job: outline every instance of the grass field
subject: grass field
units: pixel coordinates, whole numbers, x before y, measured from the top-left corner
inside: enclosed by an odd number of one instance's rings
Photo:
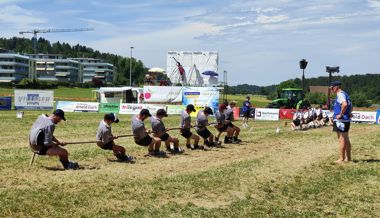
[[[84,99],[88,101],[88,100],[92,99],[92,90],[95,90],[95,88],[92,89],[88,88],[66,88],[60,87],[62,88],[54,89],[53,88],[54,94],[54,96],[56,100],[63,100],[71,98],[72,99]],[[0,88],[0,95],[13,95],[14,93],[14,89],[2,88]]]
[[[0,113],[1,122],[0,147],[0,217],[380,217],[380,125],[352,124],[351,139],[353,146],[353,163],[338,165],[332,164],[337,158],[338,149],[336,137],[329,127],[307,131],[294,132],[282,126],[280,134],[274,133],[279,122],[250,122],[252,128],[242,130],[241,138],[245,141],[240,145],[228,145],[224,148],[214,148],[209,151],[187,151],[182,155],[171,155],[167,158],[144,157],[147,148],[137,146],[129,138],[117,139],[118,144],[125,146],[129,154],[137,157],[136,164],[119,163],[107,160],[113,158],[111,152],[99,149],[94,145],[69,145],[70,159],[78,161],[85,169],[64,172],[56,158],[38,157],[32,167],[27,167],[31,153],[27,146],[27,137],[30,127],[35,119],[41,112],[27,111],[23,120],[17,120],[14,111]],[[67,141],[94,140],[95,134],[101,114],[81,113],[67,113],[67,121],[57,126],[55,134],[59,139]],[[120,115],[121,123],[113,125],[113,131],[116,135],[130,133],[130,116]],[[174,115],[165,119],[168,127],[177,126],[179,118]],[[171,132],[175,136],[179,136],[178,132]],[[179,138],[183,146],[184,140]]]

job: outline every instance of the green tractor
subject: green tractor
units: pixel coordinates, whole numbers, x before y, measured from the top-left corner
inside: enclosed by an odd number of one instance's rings
[[[309,102],[306,100],[304,98],[303,90],[299,88],[286,88],[281,90],[281,92],[278,92],[278,97],[270,103],[269,103],[267,107],[270,108],[274,108],[293,109],[302,109],[307,108],[311,106]]]

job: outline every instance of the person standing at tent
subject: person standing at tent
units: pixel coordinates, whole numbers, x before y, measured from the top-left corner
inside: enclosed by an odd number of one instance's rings
[[[243,128],[247,128],[249,127],[248,122],[249,116],[250,118],[250,113],[252,105],[251,106],[250,98],[251,97],[247,96],[245,102],[244,100],[242,110],[244,115],[244,119]]]
[[[341,89],[341,81],[335,81],[331,83],[330,88],[336,95],[336,98],[333,107],[333,129],[337,134],[339,142],[339,146],[340,156],[336,163],[342,163],[345,161],[351,161],[351,144],[349,138],[349,134],[348,134],[350,127],[350,123],[352,115],[352,103],[348,94]]]

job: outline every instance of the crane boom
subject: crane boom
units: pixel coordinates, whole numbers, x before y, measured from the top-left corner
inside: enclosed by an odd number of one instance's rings
[[[29,33],[33,34],[32,40],[32,44],[34,51],[34,53],[37,53],[37,33],[46,33],[63,32],[73,32],[88,31],[92,31],[95,29],[93,28],[74,28],[70,29],[35,29],[27,31],[20,31],[19,34],[24,35],[22,34]]]
[[[35,34],[39,33],[43,33],[58,32],[72,32],[87,31],[91,31],[95,29],[93,28],[75,28],[73,29],[35,29],[28,31],[20,31],[19,34],[31,33]]]

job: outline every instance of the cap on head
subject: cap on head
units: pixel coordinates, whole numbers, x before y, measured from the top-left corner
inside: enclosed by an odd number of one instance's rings
[[[224,104],[220,104],[219,106],[219,110],[223,110],[227,109],[226,105]]]
[[[230,105],[236,105],[238,103],[236,101],[232,101],[231,100]]]
[[[194,105],[190,104],[188,106],[187,104],[186,110],[188,110],[194,112],[196,111]]]
[[[204,112],[205,113],[210,114],[208,115],[213,115],[213,112],[211,108],[209,107],[205,107]]]
[[[168,115],[166,111],[164,110],[166,109],[158,109],[156,113],[157,116],[161,116],[168,117]]]
[[[339,81],[333,81],[332,83],[331,81],[330,87],[341,86],[341,82]]]
[[[151,117],[152,116],[149,111],[148,109],[142,109],[140,112],[140,116],[146,116]]]
[[[116,115],[115,113],[109,113],[104,115],[104,119],[107,120],[114,122],[114,123],[118,123],[119,121],[119,120]]]
[[[53,113],[54,115],[59,117],[63,120],[66,121],[64,114],[64,111],[60,109],[56,109]]]

